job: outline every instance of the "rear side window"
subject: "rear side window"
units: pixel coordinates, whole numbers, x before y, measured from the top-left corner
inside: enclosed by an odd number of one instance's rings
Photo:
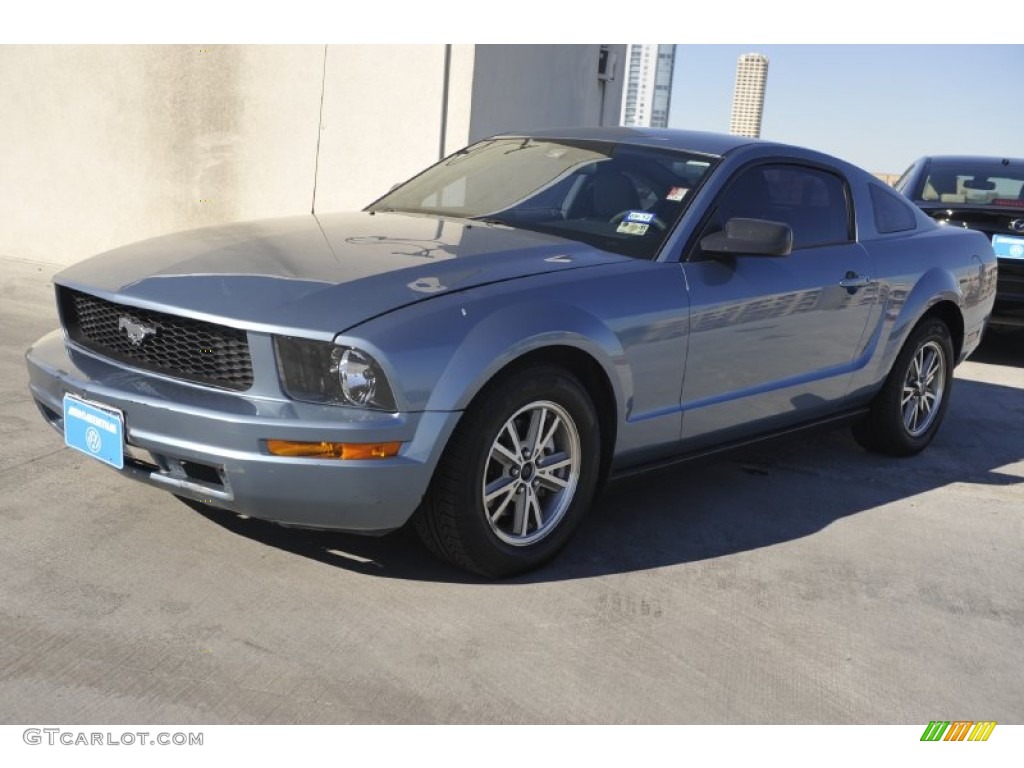
[[[794,249],[849,242],[851,238],[850,215],[845,183],[838,175],[820,169],[796,165],[773,164],[752,167],[740,172],[721,199],[715,219],[720,227],[729,219],[737,217],[760,219],[786,223],[793,229]]]
[[[912,230],[916,228],[916,217],[909,204],[895,194],[875,185],[870,185],[869,189],[871,197],[876,228],[879,233],[886,234]]]

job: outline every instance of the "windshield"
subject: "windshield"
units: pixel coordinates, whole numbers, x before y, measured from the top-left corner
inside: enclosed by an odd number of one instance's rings
[[[915,197],[921,201],[963,204],[1024,206],[1024,168],[1008,166],[994,163],[990,165],[975,162],[963,164],[936,163],[931,165],[923,186]]]
[[[605,142],[562,140],[501,138],[482,141],[451,156],[381,198],[366,209],[458,217],[538,231],[587,243],[616,253],[639,258],[653,258],[716,160],[707,156]]]

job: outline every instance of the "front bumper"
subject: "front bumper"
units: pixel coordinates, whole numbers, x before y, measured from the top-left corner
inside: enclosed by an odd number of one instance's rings
[[[384,533],[404,525],[420,502],[460,412],[385,413],[297,402],[280,395],[227,392],[185,383],[131,368],[94,356],[68,343],[59,329],[40,339],[26,353],[31,392],[45,419],[63,434],[63,397],[65,393],[123,411],[125,430],[125,466],[121,474],[191,499],[252,517],[290,525],[367,533]],[[270,455],[265,446],[268,439],[319,442],[402,442],[400,455],[388,459],[346,460],[293,458]]]

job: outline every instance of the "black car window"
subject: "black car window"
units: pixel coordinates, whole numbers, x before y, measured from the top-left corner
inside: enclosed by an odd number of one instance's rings
[[[877,232],[884,234],[913,230],[916,228],[916,217],[909,204],[895,194],[881,187],[872,184],[869,187]]]
[[[934,162],[929,166],[927,176],[916,198],[925,202],[938,202],[952,204],[1001,205],[1012,204],[1024,199],[1024,170],[1018,164],[1004,165],[998,161],[984,162],[966,161],[958,163],[948,161]]]
[[[820,169],[796,165],[772,164],[755,166],[740,172],[720,199],[711,227],[705,229],[705,233],[721,227],[731,218],[752,218],[786,223],[793,229],[794,249],[847,242],[851,239],[848,199],[845,182],[837,175]]]

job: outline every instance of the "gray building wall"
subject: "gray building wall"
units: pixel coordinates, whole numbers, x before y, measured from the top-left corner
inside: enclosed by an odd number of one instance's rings
[[[67,264],[127,242],[196,226],[310,212],[315,194],[317,211],[358,209],[420,169],[474,139],[502,130],[574,124],[616,124],[621,97],[623,46],[617,46],[620,73],[604,86],[597,77],[598,46],[347,45],[325,46],[0,46],[0,211],[0,256]]]
[[[618,125],[624,79],[625,45],[613,46],[616,71],[613,79],[605,81],[597,79],[599,45],[477,45],[472,90],[472,116],[468,140],[474,141],[495,133],[541,127],[561,127],[575,125]]]
[[[671,95],[675,61],[675,45],[662,45],[657,45],[657,63],[654,81],[654,93],[652,98],[651,121],[651,127],[667,128],[671,105]]]

